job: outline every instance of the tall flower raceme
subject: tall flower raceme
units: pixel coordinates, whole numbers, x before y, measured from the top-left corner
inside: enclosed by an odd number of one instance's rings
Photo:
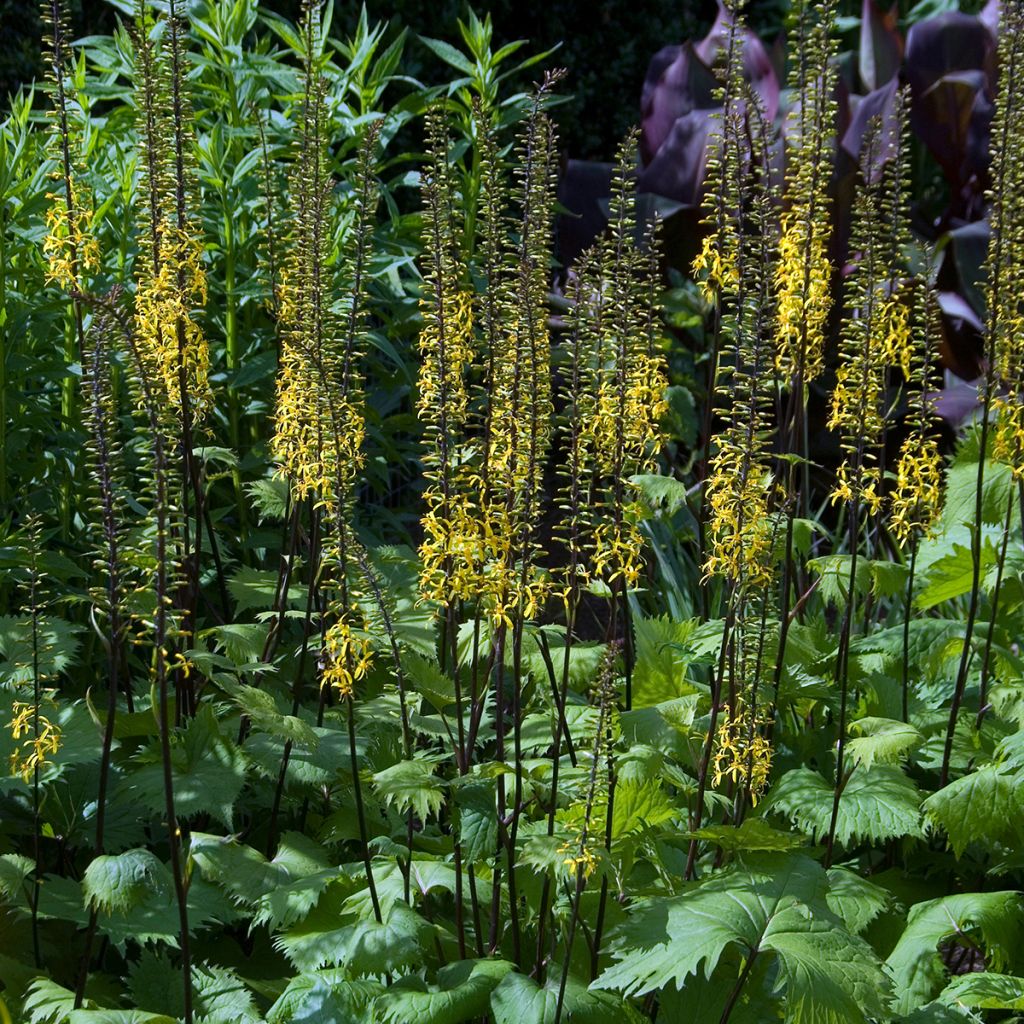
[[[88,119],[78,101],[81,91],[75,89],[76,71],[71,47],[64,0],[48,0],[43,5],[43,19],[49,29],[47,65],[52,87],[52,104],[50,122],[49,154],[54,160],[54,190],[46,194],[50,203],[45,214],[46,231],[42,246],[47,268],[47,281],[62,289],[70,301],[70,316],[65,332],[64,355],[67,364],[81,363],[85,356],[86,318],[83,297],[100,265],[100,250],[93,220],[93,202],[81,163],[83,131]],[[73,377],[69,373],[61,382],[61,413],[66,426],[77,427],[78,413],[76,407]],[[70,479],[63,488],[70,508]]]
[[[814,5],[808,0],[802,0],[795,6],[796,57],[787,82],[795,103],[785,125],[786,171],[778,259],[774,269],[777,310],[777,345],[774,367],[785,385],[800,389],[821,374],[824,364],[825,335],[832,302],[831,291],[832,268],[828,251],[832,233],[829,188],[832,166],[829,158],[835,134],[836,103],[833,96],[836,74],[833,64],[836,48],[833,32],[834,1]],[[803,408],[803,394],[796,397],[796,408]]]
[[[208,299],[200,233],[192,212],[197,205],[189,125],[192,119],[185,86],[185,28],[172,2],[161,33],[146,0],[139,0],[136,28],[136,106],[140,146],[138,202],[144,227],[136,268],[135,333],[149,372],[167,413],[175,415],[189,447],[192,428],[211,408],[209,345],[196,316]]]
[[[742,131],[743,98],[743,51],[744,25],[741,18],[745,0],[736,0],[724,6],[729,16],[726,44],[718,53],[716,69],[724,83],[715,93],[722,106],[717,130],[708,141],[704,225],[706,231],[701,250],[693,261],[691,271],[706,302],[718,306],[725,296],[734,293],[739,287],[739,252],[742,241],[741,216],[743,196],[735,189],[741,174],[740,165],[744,151],[736,143]],[[709,394],[715,386],[712,378]]]
[[[774,255],[774,224],[767,164],[758,154],[765,154],[764,143],[756,148],[748,145],[744,107],[738,103],[723,115],[723,165],[731,177],[722,187],[744,212],[748,227],[740,237],[736,258],[737,283],[734,291],[724,296],[721,317],[723,381],[716,395],[725,426],[712,440],[706,491],[708,548],[704,564],[705,578],[722,577],[735,588],[760,587],[772,579],[771,500],[768,411],[771,398],[769,388],[772,354],[768,346],[768,329],[774,305],[771,290]],[[756,110],[757,98],[748,91],[746,102]]]
[[[898,274],[906,232],[907,186],[906,93],[898,92],[892,138],[885,138],[876,119],[866,134],[861,163],[861,180],[854,202],[851,241],[853,268],[847,280],[846,311],[841,330],[840,357],[827,427],[838,433],[845,456],[838,470],[831,501],[849,503],[852,514],[878,514],[883,506],[882,469],[878,460],[884,437],[886,391],[889,365],[909,366],[911,334],[910,311]]]
[[[770,463],[770,408],[772,389],[775,260],[777,249],[775,199],[770,170],[771,132],[756,94],[745,88],[746,120],[750,127],[749,136],[742,131],[742,113],[737,109],[726,124],[726,145],[737,148],[725,161],[737,176],[729,188],[742,197],[745,221],[737,256],[738,288],[722,307],[723,381],[718,398],[726,400],[721,412],[726,424],[713,440],[707,488],[709,550],[705,562],[706,579],[720,577],[727,585],[727,609],[707,747],[701,771],[702,787],[710,769],[714,787],[728,780],[737,788],[739,808],[746,793],[754,804],[767,783],[772,747],[762,731],[769,717],[760,705],[760,687],[767,670],[768,611],[772,604],[778,523]],[[719,702],[725,703],[725,715],[715,728]]]
[[[341,249],[335,260],[336,237],[341,216],[330,173],[329,121],[326,105],[326,80],[320,68],[318,6],[309,4],[304,28],[307,50],[301,118],[291,179],[290,237],[281,275],[279,327],[283,341],[272,451],[296,501],[313,500],[322,514],[322,545],[334,592],[327,614],[332,621],[324,634],[321,683],[342,698],[352,698],[356,683],[364,678],[373,657],[364,618],[350,586],[347,548],[356,487],[364,460],[365,417],[361,366],[366,346],[368,269],[378,196],[375,165],[379,128],[370,124],[359,145],[352,202],[345,219]]]
[[[894,364],[909,377],[914,351],[910,303],[903,269],[909,234],[907,119],[909,99],[906,89],[896,93],[891,132],[885,134],[879,118],[872,119],[865,134],[860,165],[860,178],[854,199],[851,238],[852,269],[847,281],[838,366],[828,426],[839,434],[844,458],[837,471],[832,503],[845,503],[849,568],[846,603],[836,656],[835,673],[840,692],[833,806],[826,841],[826,862],[831,863],[841,798],[846,778],[845,754],[849,692],[849,654],[856,604],[856,587],[862,520],[879,515],[884,504],[880,459],[885,437],[886,397],[890,369]]]
[[[941,512],[942,476],[942,460],[933,401],[937,383],[938,368],[935,358],[939,328],[937,304],[923,278],[918,278],[913,284],[913,317],[907,345],[898,354],[898,365],[909,393],[910,409],[907,418],[909,432],[901,445],[895,468],[896,479],[889,498],[889,525],[892,533],[902,547],[914,546],[921,537],[930,534]]]
[[[993,130],[993,180],[988,267],[988,329],[990,333],[992,406],[997,416],[993,429],[993,457],[1010,466],[1017,481],[1024,481],[1024,127],[1024,86],[1021,81],[1024,59],[1024,4],[1009,2],[1001,6],[1000,49],[1001,75]]]
[[[419,336],[420,362],[417,408],[428,446],[424,461],[428,486],[424,494],[425,510],[420,520],[425,537],[420,547],[421,568],[420,589],[424,597],[445,604],[475,598],[480,589],[485,556],[476,491],[470,470],[461,468],[465,428],[469,414],[469,373],[475,357],[473,318],[475,298],[459,243],[461,208],[449,159],[450,138],[444,113],[440,108],[432,110],[427,123],[430,163],[423,177],[424,222],[424,292],[419,305],[424,324]]]
[[[545,111],[546,100],[563,73],[548,73],[535,92],[529,114],[521,130],[515,148],[517,159],[510,195],[514,207],[513,236],[506,241],[505,268],[499,288],[498,306],[506,320],[498,336],[490,383],[486,461],[492,497],[497,504],[499,534],[510,542],[503,563],[495,567],[508,581],[496,598],[495,617],[506,620],[512,616],[535,617],[549,591],[549,581],[543,578],[536,560],[540,552],[535,529],[544,504],[543,476],[553,436],[551,353],[547,300],[552,259],[551,248],[557,157],[555,126]]]
[[[598,320],[588,333],[593,347],[589,365],[591,405],[580,426],[584,442],[589,446],[596,480],[593,532],[593,574],[611,586],[635,587],[642,571],[642,505],[631,495],[630,477],[652,470],[663,437],[659,422],[667,407],[665,369],[656,349],[657,323],[656,303],[659,266],[655,227],[643,232],[637,220],[635,175],[636,139],[635,132],[620,147],[612,190],[609,234],[597,249],[593,263],[596,275],[592,282],[593,298],[585,308],[593,309]],[[586,285],[588,263],[584,263],[581,278]]]

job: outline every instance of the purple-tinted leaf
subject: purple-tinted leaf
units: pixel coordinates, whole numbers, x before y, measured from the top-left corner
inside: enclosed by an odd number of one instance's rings
[[[653,158],[670,134],[676,120],[697,109],[708,109],[718,106],[713,96],[716,85],[714,76],[706,64],[695,55],[693,46],[688,43],[683,45],[667,46],[657,53],[650,63],[644,84],[641,102],[642,122],[641,156],[645,164]]]
[[[989,162],[989,140],[993,107],[985,92],[985,76],[983,71],[964,71],[946,75],[919,97],[912,107],[912,124],[917,134],[927,146],[949,182],[958,190],[973,181],[980,191]]]
[[[988,0],[984,7],[980,13],[979,18],[992,35],[993,39],[997,38],[1000,18],[1000,5],[999,0]]]
[[[943,313],[950,318],[962,320],[979,332],[983,330],[982,321],[970,304],[959,293],[948,291],[940,291],[936,293],[938,303]]]
[[[978,315],[983,317],[987,303],[983,292],[984,278],[984,268],[989,242],[989,228],[987,220],[980,220],[956,228],[949,232],[949,243],[943,251],[943,263],[940,269],[940,281],[944,289],[954,290],[964,296]]]
[[[995,45],[992,36],[979,18],[953,11],[915,24],[909,32],[905,68],[912,95],[911,122],[913,128],[939,164],[948,180],[958,192],[973,181],[975,191],[980,191],[988,162],[989,133],[992,113],[991,92],[993,86]]]
[[[977,379],[967,380],[960,379],[948,373],[944,388],[934,395],[933,407],[936,413],[953,427],[958,427],[972,416],[979,407],[979,396]]]
[[[700,202],[708,155],[708,139],[716,124],[707,110],[694,110],[675,121],[667,138],[648,165],[639,173],[638,186],[641,191],[650,192],[672,199],[689,206],[696,206]]]
[[[869,91],[878,90],[898,74],[903,53],[903,41],[896,27],[897,5],[887,12],[883,12],[874,0],[863,0],[862,6],[859,63],[859,69],[862,80]]]
[[[886,159],[886,154],[895,141],[895,133],[898,127],[895,116],[895,103],[898,86],[898,79],[893,77],[887,84],[859,99],[848,127],[842,138],[841,147],[855,164],[859,164],[864,137],[870,121],[876,117],[880,118],[881,124],[876,158],[871,169],[873,175],[878,173]]]
[[[780,93],[779,80],[767,51],[755,33],[747,29],[744,33],[743,47],[744,75],[759,96],[769,120],[774,120],[778,112]],[[708,67],[712,66],[719,51],[727,45],[730,20],[729,15],[720,1],[716,19],[705,38],[694,46],[695,53]]]

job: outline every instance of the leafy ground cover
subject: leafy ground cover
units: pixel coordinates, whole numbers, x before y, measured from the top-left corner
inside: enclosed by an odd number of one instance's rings
[[[453,80],[427,89],[405,72],[405,39],[363,19],[347,41],[332,36],[330,7],[309,6],[298,26],[245,2],[172,3],[141,6],[113,36],[69,40],[58,3],[50,5],[52,80],[15,98],[0,131],[0,503],[5,508],[0,648],[0,1019],[79,1024],[159,1024],[166,1021],[585,1024],[630,1021],[954,1022],[1014,1019],[1024,1008],[1024,665],[1024,404],[1024,6],[969,18],[981,63],[915,87],[923,43],[949,36],[917,11],[915,49],[869,1],[861,17],[863,99],[852,105],[834,6],[798,3],[790,17],[785,87],[770,87],[764,47],[730,8],[706,38],[654,59],[642,128],[624,138],[607,178],[596,237],[581,236],[556,131],[565,74],[523,43],[499,44],[488,19],[466,14],[459,41],[421,40]],[[972,162],[946,166],[948,207],[913,192],[933,133],[927,106],[965,113],[956,143]],[[966,351],[979,375],[951,415],[941,369]],[[672,158],[685,185],[700,155],[694,203],[651,184]],[[707,101],[688,111],[672,105],[689,90]]]

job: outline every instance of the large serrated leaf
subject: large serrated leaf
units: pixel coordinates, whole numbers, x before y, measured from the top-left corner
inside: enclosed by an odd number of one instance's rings
[[[104,855],[94,858],[87,867],[82,882],[82,889],[87,905],[109,914],[116,911],[127,913],[147,900],[153,892],[166,893],[169,889],[169,877],[166,867],[147,849],[133,849],[117,855]]]
[[[828,878],[820,865],[799,854],[755,854],[673,899],[652,901],[637,908],[611,938],[610,948],[616,962],[599,976],[595,987],[621,990],[625,995],[641,995],[672,983],[681,988],[690,975],[702,968],[709,977],[727,948],[733,947],[746,956],[771,952],[778,961],[778,989],[783,996],[788,1020],[805,1024],[855,1024],[884,1014],[889,983],[877,958],[869,946],[851,934],[827,904]]]
[[[418,976],[404,978],[392,985],[378,1003],[382,1018],[388,1024],[461,1024],[485,1013],[489,1007],[491,994],[503,978],[513,969],[513,965],[503,960],[467,960],[450,964],[439,971],[436,985],[428,986]]]
[[[839,805],[835,834],[838,842],[844,846],[852,840],[882,841],[909,835],[923,838],[920,809],[921,797],[914,785],[898,768],[877,765],[869,769],[855,768],[844,787]],[[834,792],[833,784],[818,773],[805,766],[786,773],[773,788],[768,798],[770,810],[784,816],[812,838],[818,839],[828,832],[832,811]]]
[[[925,800],[922,807],[927,819],[944,830],[956,856],[960,858],[969,843],[977,841],[1013,846],[1024,841],[1024,773],[1011,773],[996,765],[987,765],[949,784]]]

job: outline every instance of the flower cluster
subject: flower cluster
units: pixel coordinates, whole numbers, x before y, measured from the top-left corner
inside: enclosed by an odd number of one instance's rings
[[[728,778],[734,785],[745,786],[755,807],[759,797],[764,793],[769,778],[773,755],[771,743],[758,729],[763,724],[742,698],[738,698],[735,706],[731,707],[719,725],[716,737],[712,766],[713,770],[712,785],[717,788]]]
[[[933,528],[941,509],[942,459],[937,440],[933,437],[915,431],[906,438],[901,447],[896,470],[896,482],[891,499],[890,526],[897,541],[902,545],[916,532],[927,534]]]
[[[776,370],[786,382],[798,377],[805,383],[820,375],[824,366],[825,334],[832,301],[830,289],[832,269],[828,253],[831,230],[828,193],[831,162],[826,158],[834,132],[835,104],[833,97],[835,74],[832,59],[836,47],[831,34],[835,3],[816,4],[816,21],[811,25],[812,3],[802,0],[796,6],[798,50],[788,85],[800,99],[791,116],[788,136],[786,184],[775,279],[777,306],[777,335]]]
[[[358,609],[353,609],[350,613],[341,617],[328,628],[324,636],[321,657],[322,666],[321,686],[332,689],[341,699],[352,697],[356,683],[364,679],[372,666],[373,654],[370,638],[365,634],[366,623],[361,632],[353,631],[351,619]]]
[[[987,385],[993,389],[991,405],[998,418],[993,429],[993,457],[1009,466],[1017,480],[1024,480],[1024,103],[1020,103],[1020,82],[1024,58],[1024,10],[1019,3],[1006,3],[1001,7],[1000,52],[1001,79],[1006,83],[998,91],[991,138],[1002,142],[993,148],[991,227],[987,271],[988,324],[991,359]]]
[[[47,231],[43,243],[43,253],[47,263],[47,280],[55,283],[67,292],[72,293],[81,290],[81,275],[97,271],[100,261],[99,242],[91,229],[92,213],[84,202],[81,188],[70,178],[71,200],[69,204],[66,190],[48,193],[46,197],[52,201],[46,212],[45,219]]]
[[[159,396],[172,408],[180,412],[184,401],[189,403],[191,415],[198,420],[209,409],[212,399],[209,380],[210,360],[209,346],[193,311],[206,305],[207,285],[199,240],[184,231],[165,223],[159,233],[157,261],[142,274],[136,296],[135,321],[139,346],[152,374],[151,385],[159,388]]]
[[[705,577],[720,576],[754,587],[767,586],[773,578],[772,547],[772,528],[770,516],[770,476],[736,435],[731,432],[716,437],[717,450],[712,459],[706,489],[709,551],[704,564]]]
[[[850,302],[841,333],[841,359],[832,396],[828,428],[837,431],[846,456],[838,471],[831,501],[863,506],[871,516],[877,514],[883,506],[882,470],[877,461],[885,430],[885,400],[890,366],[896,364],[909,379],[914,352],[909,308],[900,294],[899,272],[907,243],[907,123],[908,95],[897,91],[893,114],[898,128],[884,145],[879,120],[873,119],[866,134],[861,166],[861,178],[854,200],[852,246],[857,255],[849,280]]]
[[[39,713],[36,704],[17,701],[12,706],[13,717],[9,725],[12,738],[19,745],[10,756],[10,773],[20,775],[27,784],[36,772],[43,770],[60,748],[62,735],[61,728]]]

